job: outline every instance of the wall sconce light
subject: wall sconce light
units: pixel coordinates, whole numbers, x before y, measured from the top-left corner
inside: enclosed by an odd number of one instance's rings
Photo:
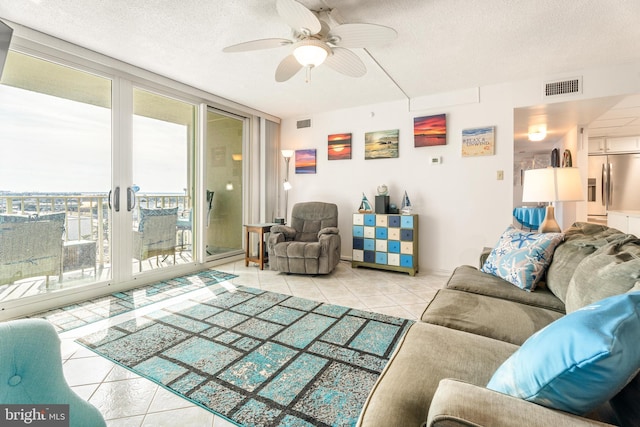
[[[234,188],[233,183],[230,181],[228,181],[225,188],[226,188],[227,191],[232,191]]]
[[[288,209],[288,193],[292,188],[292,187],[289,181],[289,166],[290,160],[294,154],[294,150],[281,150],[281,153],[285,161],[285,178],[283,184],[284,195],[285,201],[285,222],[286,224]]]
[[[236,154],[232,154],[232,160],[235,161],[241,161],[242,159],[242,154],[240,153],[234,153]]]

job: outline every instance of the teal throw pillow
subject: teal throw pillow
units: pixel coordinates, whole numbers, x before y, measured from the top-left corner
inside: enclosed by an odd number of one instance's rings
[[[482,267],[481,271],[501,278],[527,291],[532,291],[544,275],[547,268],[551,261],[555,248],[563,239],[563,233],[548,233],[526,232],[509,226],[501,236],[496,246],[492,251]]]
[[[640,369],[640,292],[632,292],[603,299],[562,317],[530,337],[517,351],[498,368],[488,384],[487,388],[545,406],[580,415],[590,412],[613,397],[631,381]]]

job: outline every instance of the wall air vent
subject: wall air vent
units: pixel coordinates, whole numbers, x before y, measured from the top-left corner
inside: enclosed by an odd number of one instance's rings
[[[299,129],[303,128],[307,128],[311,127],[311,119],[307,119],[305,120],[301,120],[297,121],[297,128]]]
[[[582,93],[582,80],[581,76],[576,78],[573,78],[559,81],[545,82],[544,89],[544,97],[547,97],[561,95],[578,94]]]

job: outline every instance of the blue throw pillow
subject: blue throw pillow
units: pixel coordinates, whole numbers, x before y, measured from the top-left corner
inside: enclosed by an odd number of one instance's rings
[[[593,410],[613,397],[630,381],[634,378],[640,369],[640,292],[632,292],[604,299],[564,316],[533,335],[508,359],[496,371],[488,384],[487,388],[556,409],[581,415]]]
[[[526,232],[509,226],[501,236],[496,246],[492,251],[482,267],[481,271],[501,278],[527,291],[532,291],[543,276],[552,258],[555,248],[563,239],[563,233],[546,233]]]

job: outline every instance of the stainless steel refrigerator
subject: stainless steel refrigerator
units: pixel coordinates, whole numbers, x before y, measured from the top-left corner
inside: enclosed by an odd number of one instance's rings
[[[595,218],[606,219],[607,211],[640,210],[640,153],[627,154],[589,155],[588,180],[588,216]]]

